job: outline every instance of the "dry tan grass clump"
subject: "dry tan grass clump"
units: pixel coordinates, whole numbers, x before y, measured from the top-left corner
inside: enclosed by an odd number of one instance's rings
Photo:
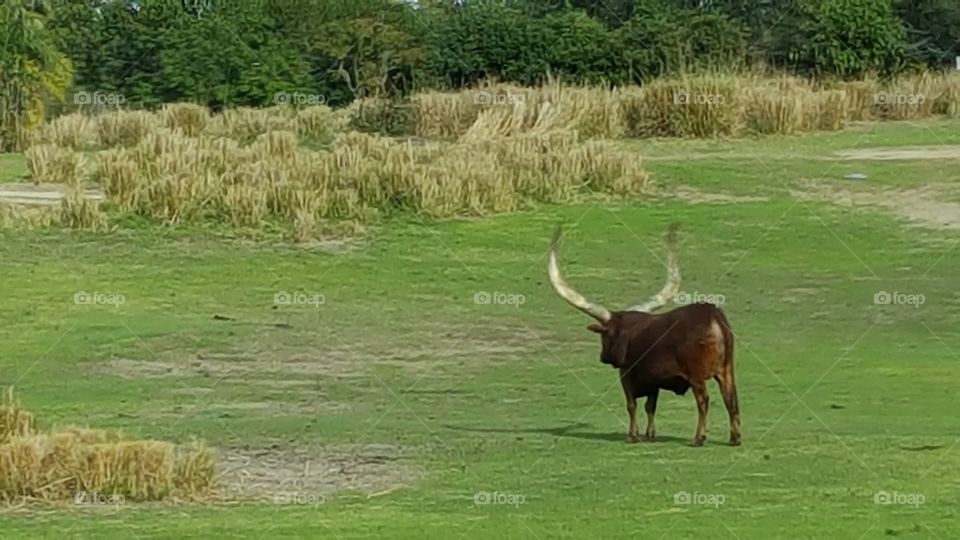
[[[941,113],[950,118],[955,118],[960,117],[960,77],[953,77],[946,86],[942,95],[940,96],[937,109]]]
[[[248,142],[265,133],[275,130],[295,131],[297,127],[296,118],[296,110],[289,107],[275,106],[270,108],[260,109],[245,107],[226,110],[212,118],[207,131],[209,135],[231,138],[243,142]]]
[[[96,178],[113,206],[166,224],[212,218],[240,227],[257,227],[269,221],[281,221],[296,229],[293,236],[302,239],[322,221],[332,219],[368,221],[380,215],[400,210],[437,216],[472,215],[510,211],[535,202],[562,202],[584,193],[599,192],[614,194],[638,193],[648,179],[637,159],[610,144],[584,143],[575,131],[556,129],[550,105],[545,102],[537,113],[523,116],[488,111],[455,142],[403,141],[389,137],[357,132],[339,133],[326,150],[311,150],[302,146],[296,131],[270,130],[245,143],[224,137],[189,137],[181,130],[155,129],[134,146],[100,151]],[[244,128],[237,133],[246,138],[253,132]],[[523,129],[514,122],[524,117]]]
[[[84,192],[78,185],[68,190],[60,202],[60,224],[67,227],[77,229],[95,231],[106,229],[108,220],[105,212],[101,209],[99,201],[86,196]]]
[[[89,115],[78,113],[72,113],[55,118],[43,124],[30,134],[31,145],[51,144],[76,150],[82,150],[96,147],[99,141],[96,123]]]
[[[6,443],[12,438],[27,435],[33,432],[34,425],[34,418],[33,414],[23,408],[15,398],[13,393],[13,389],[9,388],[5,393],[3,402],[0,405],[0,444]]]
[[[693,137],[714,137],[742,134],[745,122],[740,80],[733,76],[721,75],[701,75],[656,80],[626,95],[624,107],[625,131],[632,136],[645,137],[668,136]]]
[[[537,130],[575,129],[582,137],[616,138],[623,135],[622,102],[620,91],[616,89],[568,86],[558,82],[551,82],[541,87],[531,88],[502,84],[489,84],[457,92],[428,92],[415,95],[413,101],[416,111],[416,134],[420,136],[450,138],[461,136],[478,125],[494,122],[510,129],[512,133]]]
[[[208,109],[202,106],[190,103],[165,104],[160,114],[164,121],[165,126],[172,130],[181,130],[185,135],[193,137],[199,136],[206,129],[210,116]]]
[[[126,440],[120,432],[79,428],[70,428],[44,433],[34,431],[32,415],[14,402],[11,390],[0,413],[0,500],[9,503],[27,498],[48,501],[71,501],[78,504],[98,502],[128,502],[160,500],[170,497],[193,498],[210,494],[214,478],[214,460],[211,452],[199,443],[180,448],[169,442],[146,440]]]
[[[480,110],[479,105],[474,102],[474,93],[468,91],[454,92],[444,92],[431,91],[415,94],[412,99],[417,111],[416,135],[423,137],[430,137],[453,138],[462,134],[475,122]]]
[[[85,174],[87,161],[83,154],[72,149],[54,144],[38,144],[27,149],[25,155],[33,184],[48,183],[67,183],[71,184],[82,180]]]
[[[574,129],[584,138],[617,138],[624,135],[639,137],[720,137],[750,134],[791,134],[821,130],[840,130],[850,121],[878,119],[917,119],[938,115],[957,114],[960,75],[917,74],[884,83],[875,77],[853,82],[817,82],[793,76],[761,73],[727,74],[707,73],[658,79],[644,85],[614,89],[574,87],[552,82],[535,89],[498,84],[490,84],[458,92],[425,92],[412,97],[417,111],[416,135],[427,137],[456,138],[471,130],[501,135],[548,129]]]
[[[874,119],[874,103],[880,83],[874,76],[858,81],[846,81],[824,84],[825,88],[839,91],[843,93],[845,102],[845,107],[849,121],[866,121]]]
[[[149,133],[161,126],[161,119],[155,114],[145,111],[133,111],[119,110],[113,112],[100,114],[94,117],[98,138],[98,143],[100,147],[133,146]]]
[[[349,119],[344,115],[324,105],[316,105],[297,110],[295,121],[297,134],[310,139],[325,139],[332,138],[335,134],[346,130]]]

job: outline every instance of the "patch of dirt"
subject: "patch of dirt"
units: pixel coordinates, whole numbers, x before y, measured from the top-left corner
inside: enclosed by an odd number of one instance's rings
[[[960,159],[960,145],[940,145],[938,146],[919,146],[866,148],[835,152],[833,154],[843,159],[854,160],[902,160],[925,159]]]
[[[785,290],[782,299],[785,302],[792,304],[803,303],[807,303],[812,300],[816,300],[824,295],[824,291],[822,289],[810,287],[793,287]]]
[[[403,449],[396,446],[381,444],[327,446],[316,448],[286,448],[276,444],[266,448],[231,448],[218,450],[218,487],[221,497],[232,499],[268,500],[280,504],[295,504],[318,505],[324,503],[327,497],[337,492],[350,491],[365,493],[368,497],[386,493],[410,484],[422,476],[422,472],[408,457]]]
[[[878,191],[852,191],[821,184],[811,187],[804,191],[791,191],[792,195],[807,200],[817,200],[852,208],[865,206],[882,208],[915,225],[935,229],[960,230],[960,204],[945,200],[943,190],[934,186],[927,186],[922,188]]]
[[[25,183],[2,183],[0,187],[0,203],[41,206],[50,206],[59,205],[67,190],[67,186],[62,184],[45,184],[37,185]],[[85,190],[84,195],[88,199],[100,201],[104,199],[103,193],[98,190]]]
[[[258,345],[242,352],[215,353],[209,352],[185,354],[177,350],[167,350],[146,358],[128,358],[116,357],[92,365],[93,372],[130,379],[151,378],[209,378],[213,381],[249,381],[254,378],[265,387],[283,387],[313,385],[317,378],[369,378],[371,367],[395,367],[419,374],[439,361],[443,364],[460,364],[471,359],[484,358],[486,365],[499,360],[508,360],[530,353],[539,341],[529,334],[532,330],[479,325],[462,333],[450,333],[448,327],[440,340],[434,329],[414,331],[379,344],[374,340],[354,341],[350,345],[332,335],[326,336],[324,332],[303,334],[296,329],[284,331],[274,330],[261,338],[257,343],[270,343],[270,347]],[[320,344],[315,347],[283,345],[286,343]]]
[[[294,415],[310,416],[322,413],[331,413],[342,412],[350,409],[349,405],[322,399],[313,399],[300,402],[290,402],[270,400],[217,402],[203,401],[199,403],[189,401],[182,405],[173,405],[162,410],[150,410],[139,416],[152,419],[167,418],[180,418],[197,408],[220,418],[261,417],[273,418]]]
[[[695,204],[734,204],[750,202],[761,202],[769,200],[765,197],[753,196],[742,196],[725,193],[711,192],[704,192],[688,186],[677,186],[669,191],[664,191],[664,195]]]

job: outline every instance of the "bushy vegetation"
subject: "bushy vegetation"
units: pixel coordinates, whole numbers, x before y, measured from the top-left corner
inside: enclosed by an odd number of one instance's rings
[[[664,73],[704,66],[723,67],[759,60],[786,70],[853,76],[872,71],[892,74],[914,60],[938,67],[960,37],[960,13],[943,0],[912,2],[884,0],[817,1],[723,0],[709,3],[674,0],[638,0],[634,2],[561,2],[474,0],[453,6],[450,1],[420,0],[418,9],[394,0],[320,0],[184,2],[177,0],[86,2],[48,0],[32,12],[42,20],[73,65],[78,89],[122,94],[130,104],[153,105],[174,101],[195,101],[211,107],[269,105],[278,91],[318,94],[335,106],[359,97],[440,85],[455,88],[491,77],[522,84],[537,84],[550,75],[579,82],[636,83]]]
[[[960,76],[926,74],[885,80],[838,81],[822,84],[798,77],[754,74],[710,74],[663,77],[640,87],[570,86],[557,81],[537,87],[490,83],[462,91],[417,93],[403,101],[367,97],[338,110],[322,105],[307,107],[234,108],[216,112],[192,103],[169,104],[156,111],[120,110],[92,115],[77,112],[58,117],[30,132],[26,161],[33,182],[66,184],[69,192],[50,221],[77,228],[102,229],[110,224],[109,215],[133,215],[163,224],[215,222],[243,229],[279,225],[295,240],[313,239],[331,223],[361,225],[396,212],[441,217],[510,212],[539,203],[565,203],[587,196],[637,197],[643,193],[648,177],[637,155],[628,153],[615,140],[625,137],[718,137],[757,134],[787,134],[840,129],[853,120],[917,119],[958,115]],[[105,206],[83,195],[94,187],[106,193]],[[6,222],[26,222],[28,217],[7,214]]]
[[[35,144],[27,152],[28,165],[35,182],[65,182],[75,189],[62,203],[61,222],[67,226],[96,229],[105,225],[101,209],[79,193],[82,186],[97,186],[106,193],[107,209],[167,224],[218,221],[240,228],[258,227],[270,222],[284,225],[295,239],[312,238],[322,220],[335,219],[364,223],[384,214],[400,211],[433,216],[478,215],[516,210],[537,202],[563,202],[594,193],[624,196],[639,194],[648,179],[638,157],[618,148],[613,142],[583,137],[570,123],[579,121],[587,133],[604,134],[612,129],[599,118],[570,117],[570,110],[545,103],[507,107],[494,104],[472,110],[470,125],[442,140],[403,139],[351,130],[362,120],[364,108],[384,106],[360,102],[356,106],[336,111],[324,106],[295,109],[284,105],[268,109],[238,108],[215,114],[194,104],[169,105],[157,112],[120,111],[88,117],[79,112],[60,117],[33,133]],[[442,124],[444,113],[430,117],[431,98],[417,102],[425,117]],[[436,128],[427,122],[410,128],[421,132]],[[94,162],[88,166],[85,153],[94,152]]]
[[[284,104],[341,106],[362,98],[393,99],[417,91],[454,90],[492,79],[522,85],[538,85],[552,79],[571,83],[621,85],[646,83],[654,78],[745,67],[759,63],[782,72],[829,78],[889,77],[907,69],[940,68],[951,62],[960,40],[960,10],[947,0],[869,0],[827,1],[717,0],[709,3],[680,0],[630,0],[547,2],[528,0],[471,0],[457,4],[444,0],[359,0],[211,1],[153,0],[94,2],[17,0],[0,4],[0,84],[1,88],[0,149],[23,147],[22,131],[35,125],[54,108],[155,108],[171,102],[195,102],[216,111],[234,107]]]
[[[129,440],[119,432],[74,427],[42,432],[35,428],[34,415],[15,401],[11,388],[0,403],[0,502],[10,504],[29,500],[88,502],[87,497],[102,497],[116,503],[208,496],[212,493],[215,473],[215,464],[212,452],[202,445],[180,446],[169,442],[153,440]]]

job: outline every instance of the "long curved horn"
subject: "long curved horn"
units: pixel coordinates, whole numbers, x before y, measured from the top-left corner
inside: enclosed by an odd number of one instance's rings
[[[608,322],[611,318],[611,313],[604,307],[589,301],[567,284],[563,277],[558,263],[557,248],[562,229],[558,226],[551,241],[549,253],[548,273],[551,284],[560,296],[574,307],[582,311],[602,323]]]
[[[647,301],[641,304],[629,308],[628,311],[636,311],[649,313],[665,305],[679,292],[680,276],[676,252],[676,232],[678,228],[678,224],[674,223],[669,226],[666,240],[667,256],[667,280],[662,290]]]

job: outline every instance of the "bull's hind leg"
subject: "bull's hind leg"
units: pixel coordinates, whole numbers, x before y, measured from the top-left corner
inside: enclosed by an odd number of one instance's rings
[[[732,371],[727,372],[716,376],[715,379],[718,382],[730,420],[730,445],[737,446],[741,444],[741,426],[737,392],[734,377]]]
[[[628,381],[621,379],[622,384],[626,400],[626,407],[629,418],[629,428],[627,440],[628,443],[635,443],[639,441],[639,431],[636,419],[636,398],[633,394]]]
[[[654,418],[656,410],[658,396],[659,390],[654,390],[652,394],[648,395],[644,406],[648,421],[644,437],[645,441],[651,442],[655,440],[655,429]]]
[[[699,381],[691,385],[697,402],[698,412],[698,422],[695,436],[692,442],[692,446],[702,446],[706,438],[706,423],[708,414],[709,398],[705,383],[701,381]]]

